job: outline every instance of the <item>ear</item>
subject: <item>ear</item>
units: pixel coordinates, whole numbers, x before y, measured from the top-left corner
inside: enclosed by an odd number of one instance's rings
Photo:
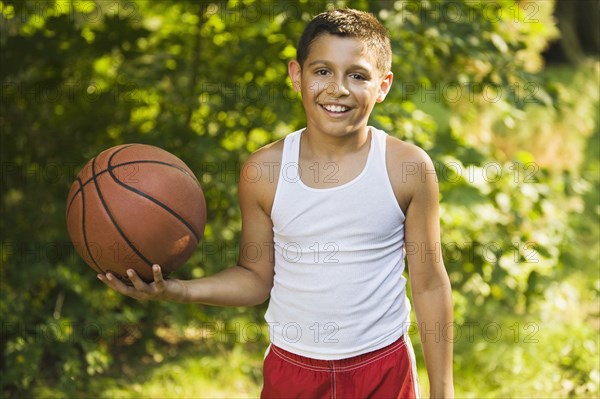
[[[300,92],[301,88],[301,67],[297,60],[291,60],[288,64],[288,71],[290,78],[292,82],[292,85],[295,91]]]
[[[390,70],[383,78],[380,83],[379,90],[379,94],[377,98],[377,103],[379,103],[383,102],[387,94],[391,88],[392,83],[393,79],[393,74]]]

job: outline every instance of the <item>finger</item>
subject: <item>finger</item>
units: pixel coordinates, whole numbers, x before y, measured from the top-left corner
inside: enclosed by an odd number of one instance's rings
[[[125,284],[119,279],[111,273],[107,273],[106,275],[99,275],[99,279],[108,286],[114,290],[122,294],[126,295],[131,296],[133,289]]]
[[[154,264],[156,265],[153,265],[153,271],[155,287],[158,290],[156,291],[160,291],[164,290],[164,285],[165,287],[164,279],[161,270],[160,266],[158,264]]]
[[[139,276],[133,269],[128,269],[126,273],[129,279],[132,283],[136,290],[144,292],[148,292],[149,287]]]

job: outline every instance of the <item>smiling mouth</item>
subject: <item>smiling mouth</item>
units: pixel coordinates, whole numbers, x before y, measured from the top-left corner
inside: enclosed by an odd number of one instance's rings
[[[348,112],[351,108],[345,106],[339,105],[321,105],[321,107],[322,107],[329,112],[334,113],[342,114]]]

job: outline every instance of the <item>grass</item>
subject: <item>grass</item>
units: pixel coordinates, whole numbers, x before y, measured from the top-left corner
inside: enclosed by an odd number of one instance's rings
[[[198,340],[197,342],[184,342],[170,346],[160,353],[171,353],[165,356],[157,352],[153,358],[144,357],[136,362],[132,355],[124,357],[122,363],[113,365],[112,371],[104,375],[91,376],[84,391],[64,393],[45,386],[38,388],[34,396],[41,398],[97,398],[126,399],[149,398],[163,399],[176,398],[259,398],[261,386],[263,353],[259,350],[260,345],[231,344],[217,341]]]
[[[224,350],[209,354],[197,349],[178,357],[150,367],[140,373],[141,377],[126,378],[106,381],[113,384],[102,393],[100,397],[110,398],[254,398],[260,395],[260,383],[257,377],[261,375],[262,359],[255,353],[247,353],[240,345],[232,349]]]

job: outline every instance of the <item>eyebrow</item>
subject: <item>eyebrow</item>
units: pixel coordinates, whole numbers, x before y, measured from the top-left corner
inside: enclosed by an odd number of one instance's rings
[[[317,60],[310,62],[307,66],[311,67],[317,64],[323,64],[328,66],[332,64],[331,62],[324,60]],[[368,72],[372,71],[364,66],[356,64],[353,64],[348,68],[353,69],[358,69],[363,70],[367,72]]]

